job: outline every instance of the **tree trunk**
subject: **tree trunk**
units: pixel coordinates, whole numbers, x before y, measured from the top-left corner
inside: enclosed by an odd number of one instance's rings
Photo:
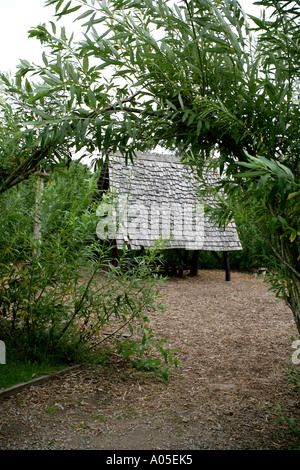
[[[290,308],[292,311],[297,328],[300,334],[300,281],[295,275],[291,274],[290,286],[288,290],[289,291],[289,295],[287,299],[287,303]]]
[[[36,188],[35,203],[35,208],[34,229],[34,239],[36,240],[40,240],[41,236],[41,200],[43,188],[43,179],[40,175],[37,180]]]
[[[41,201],[44,185],[44,178],[50,175],[46,173],[45,173],[41,171],[41,172],[38,177],[36,184],[35,205],[35,210],[34,223],[33,234],[35,242],[39,241],[41,238]],[[37,249],[37,243],[36,244],[36,245],[33,252],[34,256],[39,254],[38,250]]]
[[[280,233],[276,232],[275,235],[274,244],[272,247],[274,253],[281,265],[281,282],[284,283],[284,300],[291,310],[298,330],[300,334],[300,283],[299,260],[299,250],[296,242],[291,242]]]

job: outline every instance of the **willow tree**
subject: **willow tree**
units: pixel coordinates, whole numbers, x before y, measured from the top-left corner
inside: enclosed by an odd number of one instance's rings
[[[175,2],[159,0],[111,0],[106,2],[97,0],[47,0],[46,5],[54,7],[58,20],[66,15],[73,15],[76,20],[82,22],[84,38],[76,47],[76,56],[83,61],[87,70],[92,62],[95,72],[106,71],[118,104],[113,108],[122,114],[121,127],[116,119],[106,129],[106,138],[102,139],[100,119],[93,135],[99,151],[106,153],[110,150],[107,143],[110,139],[125,154],[127,145],[132,149],[154,148],[159,144],[179,151],[186,163],[193,166],[199,175],[199,186],[202,191],[209,191],[202,176],[204,165],[217,167],[220,174],[218,189],[224,189],[214,206],[209,208],[212,218],[222,227],[232,218],[232,204],[237,198],[242,205],[257,203],[257,225],[272,248],[278,263],[276,271],[269,279],[277,295],[283,297],[292,310],[297,327],[300,332],[300,284],[299,259],[300,174],[299,151],[300,1],[260,1],[256,3],[266,8],[267,14],[258,19],[245,14],[236,0],[179,0]],[[87,98],[93,101],[94,113],[89,114],[89,125],[99,118],[98,110],[104,109],[100,95],[90,90]],[[31,34],[51,46],[45,25],[32,30]]]
[[[128,125],[122,117],[122,107],[133,100],[135,96],[128,96],[125,90],[112,89],[113,85],[103,74],[101,68],[90,64],[88,56],[82,56],[81,51],[76,49],[72,34],[67,36],[65,27],[59,28],[52,21],[48,30],[44,24],[28,34],[37,38],[45,48],[39,64],[34,64],[24,60],[20,62],[16,75],[12,77],[0,72],[0,194],[15,186],[34,175],[42,177],[55,166],[65,167],[69,165],[73,154],[92,155],[96,148],[100,148],[108,153],[118,148],[130,155],[129,137],[124,130]],[[102,158],[94,163],[101,167]]]

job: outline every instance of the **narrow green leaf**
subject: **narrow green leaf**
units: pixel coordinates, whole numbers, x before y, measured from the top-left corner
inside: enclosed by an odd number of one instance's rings
[[[249,177],[253,177],[265,175],[265,170],[250,170],[250,171],[237,174],[235,177],[242,178]]]
[[[109,147],[110,142],[111,138],[112,128],[112,124],[109,124],[106,130],[103,145],[105,150],[107,150]]]
[[[86,54],[83,60],[83,68],[84,72],[87,72],[89,68],[89,59],[87,55]]]
[[[87,92],[88,98],[90,103],[93,108],[95,108],[97,103],[97,100],[95,95],[92,91],[92,90],[89,89]]]
[[[75,7],[68,10],[67,8],[66,10],[67,7],[61,12],[55,15],[56,16],[60,17],[74,12],[80,9],[81,8],[81,4],[80,6]],[[68,5],[71,3],[70,1]]]
[[[258,192],[262,191],[270,177],[270,175],[269,173],[262,175],[257,185],[257,190]]]
[[[288,195],[288,199],[290,199],[298,195],[300,196],[300,191],[296,191],[296,192],[291,193]]]
[[[37,115],[41,117],[46,120],[51,120],[51,116],[47,114],[43,111],[37,108],[32,108],[32,111]]]
[[[198,120],[197,127],[197,135],[199,135],[202,129],[202,124],[203,124],[202,120]]]
[[[63,3],[64,1],[64,0],[59,0],[55,8],[56,14]]]
[[[94,13],[94,10],[88,10],[82,14],[75,19],[75,21],[77,21],[87,17],[88,16],[89,16]]]
[[[180,105],[183,111],[185,108],[181,95],[179,91],[178,96],[178,98]]]

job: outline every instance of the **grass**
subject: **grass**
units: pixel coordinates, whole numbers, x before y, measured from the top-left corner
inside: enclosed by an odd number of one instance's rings
[[[59,365],[42,364],[36,363],[31,363],[29,360],[27,363],[17,362],[13,362],[5,364],[0,364],[0,389],[7,388],[25,382],[35,379],[41,376],[49,374],[62,369],[66,366],[61,364]]]
[[[61,370],[70,365],[64,362],[61,357],[57,358],[45,355],[42,355],[39,360],[28,357],[25,352],[18,348],[17,344],[14,345],[8,342],[6,350],[6,364],[0,364],[0,389],[8,388],[21,383],[30,381],[39,377],[53,373],[53,372]]]
[[[0,364],[0,389],[8,388],[21,383],[30,381],[39,377],[50,374],[54,372],[59,371],[78,363],[90,363],[104,364],[109,356],[107,349],[85,355],[84,351],[73,357],[67,354],[64,355],[64,351],[55,350],[55,355],[49,351],[42,351],[33,358],[15,344],[9,343],[6,349],[6,364]]]
[[[72,349],[72,345],[64,344],[54,350],[48,349],[47,342],[44,338],[33,348],[27,348],[21,338],[23,337],[6,340],[4,334],[0,332],[0,337],[5,338],[6,350],[6,364],[0,364],[0,389],[8,388],[21,383],[30,381],[39,377],[53,373],[62,370],[75,364],[96,362],[99,363],[104,363],[108,355],[106,350],[99,352],[92,353],[80,347],[75,353]]]
[[[96,415],[94,415],[93,418],[94,420],[98,420],[103,422],[107,421],[107,419],[104,415],[100,414]]]

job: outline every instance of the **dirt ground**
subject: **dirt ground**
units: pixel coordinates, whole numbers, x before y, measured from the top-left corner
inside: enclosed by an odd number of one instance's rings
[[[293,393],[286,377],[287,367],[292,358],[291,336],[298,336],[290,311],[282,301],[277,299],[262,280],[250,274],[232,273],[230,282],[225,282],[224,271],[200,271],[198,277],[172,278],[160,289],[166,309],[152,316],[153,330],[168,339],[167,343],[173,348],[178,348],[177,356],[182,362],[167,382],[149,373],[131,369],[116,356],[108,364],[73,370],[42,385],[29,388],[0,401],[0,449],[7,450],[191,450],[291,450],[291,439],[276,426],[276,417],[270,413],[278,402],[287,416],[300,416],[299,396]]]

